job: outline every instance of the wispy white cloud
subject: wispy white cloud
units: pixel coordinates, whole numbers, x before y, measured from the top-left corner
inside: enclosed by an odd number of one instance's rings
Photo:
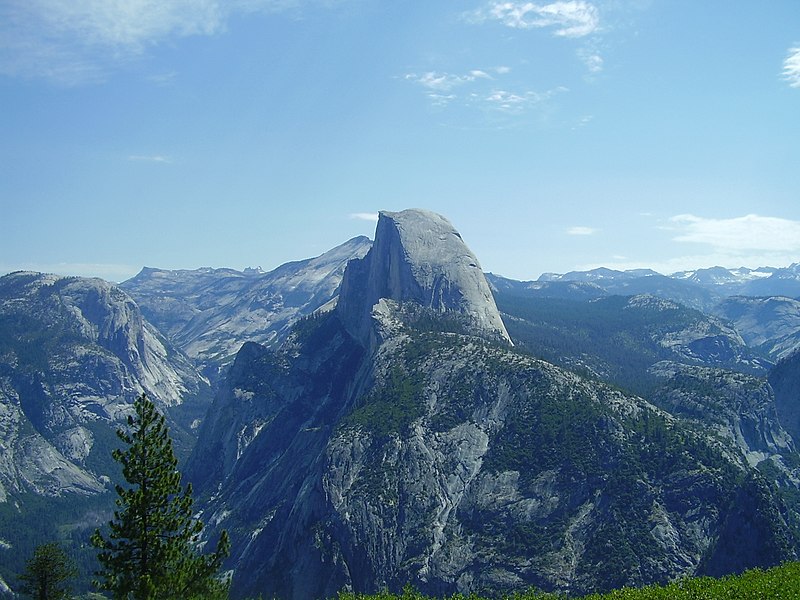
[[[577,52],[578,57],[584,64],[590,73],[595,74],[601,72],[604,67],[604,61],[601,55],[597,52],[590,51],[586,49],[582,49]]]
[[[171,158],[166,156],[160,155],[129,155],[127,160],[134,161],[149,162],[162,163],[167,164],[172,162]]]
[[[485,70],[479,69],[473,69],[464,74],[456,74],[444,72],[430,71],[421,74],[413,73],[406,73],[403,79],[414,82],[426,88],[435,92],[447,92],[457,87],[480,80],[491,80],[495,78]],[[511,71],[509,67],[498,67],[490,70],[498,74],[506,74]]]
[[[782,75],[784,80],[788,82],[789,86],[795,88],[800,88],[800,46],[789,49],[786,59],[784,61]]]
[[[470,75],[473,79],[492,79],[491,75],[490,75],[486,72],[482,70],[477,69],[475,70],[470,71]]]
[[[543,92],[528,91],[522,92],[513,92],[505,90],[497,89],[492,90],[485,98],[485,104],[490,108],[512,114],[518,114],[523,112],[531,106],[542,103],[558,93],[569,91],[563,87],[559,87]]]
[[[468,20],[479,22],[490,20],[496,20],[511,28],[524,29],[550,28],[555,36],[574,38],[586,36],[596,31],[600,24],[599,10],[591,3],[581,0],[570,0],[544,3],[513,1],[491,2],[485,7],[467,15]]]
[[[523,106],[534,99],[535,94],[531,92],[520,95],[519,94],[503,90],[493,90],[486,98],[487,102],[494,105],[501,110],[510,111],[516,111],[521,110]]]
[[[73,85],[102,80],[110,70],[144,55],[149,48],[168,39],[197,35],[210,35],[223,31],[229,18],[234,14],[287,10],[303,4],[300,0],[16,0],[3,0],[0,4],[0,74],[30,78],[43,78],[65,85]],[[324,3],[324,0],[305,0],[306,3]]]
[[[377,223],[378,219],[378,213],[358,212],[360,213],[351,213],[349,216],[350,219],[354,219],[367,221]]]
[[[426,95],[433,105],[437,107],[444,107],[458,97],[453,93],[449,93],[455,88],[474,81],[477,78],[469,73],[462,75],[432,71],[421,74],[413,73],[406,73],[403,78],[407,81],[415,83],[423,87],[426,91]]]
[[[554,2],[504,1],[493,0],[476,10],[464,14],[464,19],[472,23],[483,23],[489,21],[499,22],[510,28],[527,30],[538,29],[548,30],[555,36],[570,38],[584,38],[590,42],[577,50],[577,57],[585,66],[590,74],[597,74],[604,69],[604,59],[592,42],[597,36],[587,37],[600,31],[600,13],[595,4],[585,0],[559,0]]]
[[[569,91],[564,86],[541,92],[531,90],[515,91],[498,87],[501,79],[511,73],[511,67],[501,66],[487,70],[474,69],[462,74],[432,71],[420,74],[408,73],[403,76],[405,80],[418,84],[426,90],[426,94],[434,106],[441,107],[457,102],[464,106],[509,114],[520,114],[530,107],[543,102],[558,93]]]
[[[460,75],[431,71],[419,75],[411,73],[405,75],[405,79],[413,81],[430,90],[437,92],[445,92],[469,82],[475,81],[476,77],[470,73],[464,75]]]
[[[671,217],[670,222],[676,231],[674,241],[706,244],[718,250],[745,252],[754,250],[765,251],[800,252],[800,222],[774,217],[766,217],[753,214],[727,219],[714,219],[704,218],[689,214],[684,214]]]
[[[597,229],[585,226],[575,226],[567,229],[567,234],[575,236],[590,236],[598,232]]]
[[[444,107],[457,98],[456,94],[442,94],[434,92],[429,92],[427,95],[433,105],[437,107]]]
[[[781,267],[798,262],[800,255],[800,222],[781,218],[760,216],[753,214],[727,219],[704,218],[689,214],[673,216],[661,229],[676,243],[673,249],[673,255],[665,258],[632,260],[622,256],[613,256],[611,260],[578,265],[579,270],[590,269],[602,266],[621,270],[647,268],[666,274],[716,266],[731,268],[745,267],[754,268],[765,266]]]

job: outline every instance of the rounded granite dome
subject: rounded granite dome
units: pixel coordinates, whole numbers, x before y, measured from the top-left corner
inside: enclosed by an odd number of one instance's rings
[[[410,209],[399,212],[380,211],[373,247],[364,258],[349,264],[342,282],[338,308],[343,321],[354,336],[363,340],[369,331],[373,306],[382,298],[402,303],[410,301],[440,313],[453,312],[464,316],[475,334],[511,342],[496,306],[488,284],[477,259],[464,242],[459,233],[447,219],[433,212],[417,209]]]

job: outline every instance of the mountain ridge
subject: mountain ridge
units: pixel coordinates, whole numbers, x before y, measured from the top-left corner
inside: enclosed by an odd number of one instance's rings
[[[544,273],[535,281],[539,283],[572,281],[577,282],[592,282],[607,290],[621,290],[626,286],[641,285],[643,280],[647,278],[671,280],[676,283],[686,284],[697,289],[702,289],[711,294],[718,300],[725,297],[738,295],[751,296],[778,296],[795,297],[800,296],[800,263],[793,263],[786,267],[760,267],[756,269],[741,267],[733,269],[717,266],[686,271],[681,271],[665,275],[649,269],[635,269],[622,271],[604,267],[583,271],[573,271],[562,274],[554,273]]]
[[[94,442],[98,435],[105,437],[97,428],[99,423],[115,424],[124,422],[135,396],[144,391],[186,432],[190,429],[199,409],[190,407],[192,399],[210,395],[209,383],[196,373],[186,357],[177,352],[142,316],[133,300],[119,288],[99,279],[70,278],[29,272],[17,272],[0,278],[0,367],[2,386],[0,397],[5,408],[5,429],[0,443],[7,444],[5,457],[18,456],[5,467],[22,466],[24,452],[14,452],[14,444],[33,444],[61,466],[51,467],[46,459],[30,465],[31,472],[4,469],[0,489],[9,487],[19,493],[26,489],[60,495],[58,484],[49,492],[37,487],[36,481],[46,481],[61,474],[94,479],[106,473],[93,471]],[[105,489],[105,484],[94,484],[90,491],[97,494]]]
[[[185,474],[195,485],[210,533],[226,526],[235,534],[234,593],[268,593],[306,599],[348,587],[367,591],[413,583],[428,593],[506,592],[531,585],[576,593],[596,582],[605,587],[646,582],[689,573],[712,573],[794,557],[799,547],[790,532],[800,526],[797,410],[798,299],[728,295],[737,289],[720,269],[673,279],[645,269],[625,273],[606,268],[584,278],[520,282],[485,273],[450,221],[426,210],[381,212],[375,242],[357,237],[315,258],[293,261],[270,271],[208,268],[170,271],[147,267],[123,285],[27,272],[0,279],[0,411],[19,418],[0,419],[0,469],[49,465],[28,489],[54,496],[53,519],[62,519],[65,503],[77,494],[93,498],[108,488],[106,464],[95,456],[113,437],[114,419],[98,422],[106,409],[123,418],[126,404],[101,399],[142,379],[154,397],[180,377],[158,362],[175,360],[210,393],[200,367],[219,387],[205,419],[200,411],[211,399],[184,403],[189,387],[160,399],[185,450],[197,441]],[[48,434],[36,452],[6,452],[23,423]],[[773,278],[790,291],[798,275],[793,267],[736,274],[758,284]],[[18,493],[8,478],[0,480],[0,518]],[[756,535],[745,552],[735,547],[742,530]],[[637,395],[620,390],[638,378],[646,382]],[[610,540],[634,554],[610,552],[601,545]],[[628,372],[614,373],[614,362],[632,359]],[[525,352],[558,351],[544,361]],[[609,572],[595,569],[613,559]],[[82,386],[65,376],[90,380]]]
[[[493,328],[483,329],[461,311],[462,290],[436,302],[437,275],[447,270],[434,265],[420,284],[411,261],[419,254],[405,250],[395,224],[404,218],[388,212],[367,255],[348,264],[337,308],[302,319],[283,345],[271,349],[251,343],[243,347],[206,420],[190,465],[190,475],[205,498],[211,534],[223,527],[234,533],[233,595],[258,594],[300,599],[328,596],[343,588],[359,591],[396,590],[409,582],[428,594],[502,593],[531,586],[574,593],[642,583],[729,568],[734,554],[740,564],[765,564],[795,556],[796,543],[781,509],[783,501],[742,454],[743,447],[770,461],[793,455],[793,446],[768,444],[784,435],[767,406],[763,412],[765,437],[748,437],[738,446],[738,421],[727,438],[693,419],[677,417],[645,400],[560,368],[512,348]],[[753,531],[753,546],[735,551],[736,534],[743,528]],[[413,229],[425,235],[437,240],[439,225]],[[753,402],[771,402],[769,394],[760,388]],[[226,456],[222,469],[209,466],[213,456]],[[701,385],[721,371],[700,371]],[[476,267],[468,260],[457,263],[470,274]],[[449,273],[448,283],[472,280]],[[666,400],[678,403],[683,387]],[[497,310],[493,299],[481,308]]]
[[[331,301],[336,295],[346,263],[351,259],[363,256],[372,244],[368,237],[358,236],[316,257],[283,264],[268,272],[253,270],[243,272],[230,269],[207,269],[168,271],[150,268],[143,269],[137,276],[121,284],[121,288],[131,294],[151,321],[155,324],[207,374],[214,379],[218,376],[219,368],[229,362],[245,341],[254,341],[270,345],[278,344],[284,339],[295,320],[320,308]]]

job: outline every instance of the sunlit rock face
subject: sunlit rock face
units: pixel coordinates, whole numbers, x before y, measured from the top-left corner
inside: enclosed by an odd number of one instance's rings
[[[178,452],[189,452],[191,422],[202,417],[211,398],[208,382],[198,374],[187,358],[175,349],[142,315],[134,300],[118,287],[101,280],[18,271],[0,278],[0,500],[23,493],[51,496],[70,494],[92,495],[104,491],[111,450],[116,442],[114,431],[132,412],[132,400],[143,391],[169,416]]]
[[[373,309],[381,298],[402,303],[410,301],[440,314],[448,313],[461,319],[466,329],[478,335],[511,342],[495,304],[490,288],[475,256],[466,245],[458,232],[447,219],[430,211],[410,209],[399,212],[380,212],[373,247],[363,259],[350,263],[343,279],[338,306],[339,313],[348,330],[359,340],[365,341],[370,330]]]
[[[371,245],[369,238],[360,235],[314,258],[286,263],[266,273],[258,269],[237,270],[204,268],[192,270],[168,270],[145,268],[135,277],[120,285],[134,298],[148,319],[209,376],[215,378],[223,365],[228,365],[244,343],[249,341],[275,347],[286,338],[296,320],[314,312],[335,299],[348,260],[364,257]]]
[[[787,358],[800,348],[800,300],[787,297],[758,297],[737,296],[726,299],[713,309],[715,313],[731,321],[749,346],[760,350],[775,361]]]
[[[341,588],[359,591],[399,590],[408,583],[428,594],[479,593],[493,596],[534,587],[574,594],[775,563],[794,556],[795,543],[775,493],[755,471],[752,463],[793,451],[768,428],[750,435],[749,422],[730,420],[726,412],[709,428],[597,381],[580,376],[513,349],[475,258],[446,219],[423,210],[380,214],[374,245],[366,256],[347,264],[337,307],[300,322],[284,344],[273,350],[253,343],[243,346],[204,424],[187,474],[203,498],[210,540],[225,528],[233,535],[233,595],[305,599],[334,596]],[[739,531],[749,531],[756,545],[742,548],[736,537]],[[682,409],[684,396],[675,393],[673,405]],[[767,408],[753,415],[772,415]]]

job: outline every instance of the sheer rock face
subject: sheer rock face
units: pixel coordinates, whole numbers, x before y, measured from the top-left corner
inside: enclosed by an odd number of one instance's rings
[[[748,346],[759,349],[773,360],[777,361],[787,358],[800,348],[800,300],[786,297],[758,297],[736,296],[727,299],[713,309],[716,314],[731,321]]]
[[[760,428],[771,416],[768,393],[752,398],[754,421],[733,414],[752,399],[732,397],[710,428],[659,409],[648,402],[510,349],[508,338],[477,262],[447,221],[431,213],[415,210],[381,214],[373,247],[365,257],[348,263],[336,309],[300,322],[284,344],[273,350],[252,343],[243,346],[202,428],[187,474],[202,497],[209,499],[203,508],[211,540],[224,528],[233,535],[233,595],[305,599],[333,596],[344,587],[358,591],[400,590],[407,582],[429,595],[482,593],[493,597],[532,586],[574,594],[673,579],[685,575],[771,564],[794,557],[795,541],[772,493],[752,464],[794,452],[777,429]],[[737,531],[749,530],[758,547],[734,564]]]
[[[659,377],[660,385],[653,393],[651,399],[658,405],[673,414],[714,428],[720,436],[727,437],[753,467],[766,460],[782,462],[781,457],[795,454],[795,443],[787,429],[781,423],[773,391],[764,379],[741,373],[703,366],[687,365],[669,361],[662,361],[652,366],[650,372]],[[785,474],[791,476],[789,469],[779,468]]]
[[[448,313],[461,319],[471,333],[511,343],[510,339],[497,309],[489,286],[476,258],[447,219],[432,212],[410,208],[401,212],[380,212],[373,247],[363,259],[351,261],[345,273],[338,303],[340,317],[351,334],[366,345],[372,328],[373,307],[382,299],[393,300],[402,303],[410,301],[439,313]]]
[[[254,269],[239,271],[229,269],[165,270],[146,268],[135,277],[121,284],[122,288],[134,298],[147,318],[202,369],[213,375],[220,365],[229,363],[244,343],[248,341],[275,347],[286,338],[296,320],[312,313],[335,298],[346,266],[351,259],[364,257],[371,245],[371,240],[362,236],[350,240],[314,258],[286,263],[267,273]]]
[[[797,352],[790,357],[780,362],[770,374],[769,382],[774,391],[776,408],[781,424],[792,436],[796,444],[800,443],[800,352]]]
[[[94,494],[105,490],[104,478],[116,426],[130,414],[133,399],[144,390],[171,418],[171,422],[183,428],[183,438],[175,443],[186,445],[191,421],[202,416],[211,394],[207,382],[196,372],[187,358],[178,352],[143,318],[136,303],[124,291],[102,280],[19,272],[0,277],[0,503],[10,495],[27,492],[54,497],[67,493]]]
[[[335,311],[321,315],[276,352],[251,343],[243,348],[200,436],[189,474],[199,493],[213,497],[203,508],[211,540],[225,527],[233,536],[233,595],[305,599],[334,596],[343,587],[359,591],[400,590],[407,582],[429,595],[475,592],[492,596],[532,587],[582,594],[593,590],[662,581],[691,574],[726,571],[733,555],[748,566],[764,566],[794,556],[787,526],[761,479],[738,483],[752,468],[731,442],[684,423],[644,401],[472,335],[416,329],[393,300],[378,303],[382,322],[394,319],[401,327],[384,329],[370,353],[347,334]],[[751,529],[759,548],[738,557],[735,536],[739,526]]]

